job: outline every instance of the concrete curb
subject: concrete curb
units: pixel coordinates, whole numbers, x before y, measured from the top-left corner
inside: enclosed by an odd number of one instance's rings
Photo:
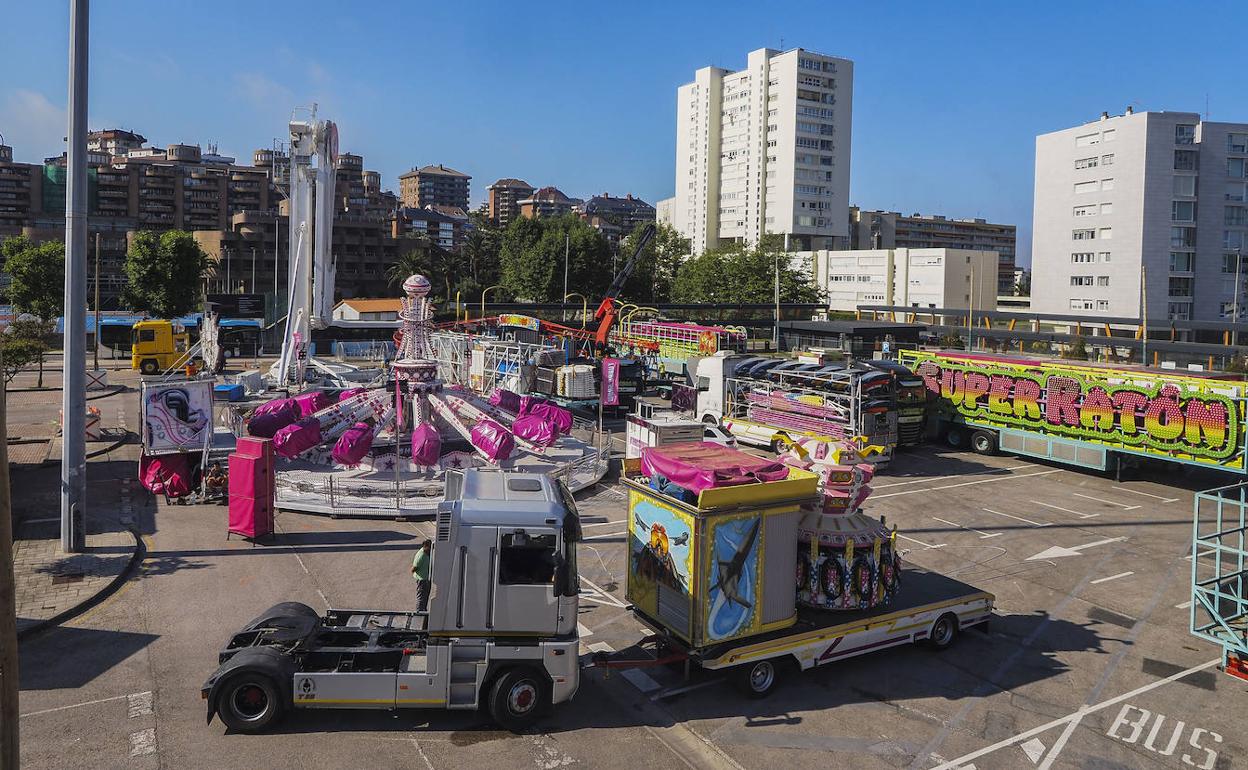
[[[141,562],[146,555],[146,547],[137,531],[131,528],[128,532],[134,537],[135,548],[128,563],[122,571],[102,589],[76,605],[65,610],[50,618],[38,622],[17,632],[18,641],[25,640],[78,616],[101,603],[117,591],[124,582],[132,575],[137,564]]]

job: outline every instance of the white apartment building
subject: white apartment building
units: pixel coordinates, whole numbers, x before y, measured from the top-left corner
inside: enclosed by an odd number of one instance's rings
[[[1234,299],[1237,254],[1248,247],[1248,124],[1203,121],[1197,112],[1134,112],[1129,108],[1124,114],[1036,137],[1032,294],[1033,310],[1043,313],[1139,317],[1145,293],[1149,319],[1217,321],[1231,318]],[[1241,289],[1241,306],[1248,308]]]
[[[898,248],[893,249],[841,250],[820,250],[802,255],[813,268],[816,282],[826,293],[830,310],[853,311],[862,305],[886,305],[925,308],[996,310],[999,258],[998,252],[940,248]]]
[[[724,241],[757,242],[762,234],[791,234],[791,248],[810,250],[843,244],[848,235],[848,215],[853,64],[848,60],[797,49],[782,52],[761,48],[748,54],[746,68],[736,72],[711,66],[696,71],[694,81],[678,88],[675,196],[671,208],[671,223],[690,241],[695,255]]]

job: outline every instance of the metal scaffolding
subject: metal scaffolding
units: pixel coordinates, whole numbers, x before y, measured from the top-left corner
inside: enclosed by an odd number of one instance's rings
[[[1248,580],[1246,540],[1248,533],[1248,483],[1241,483],[1199,493],[1195,496],[1192,549],[1192,596],[1190,616],[1190,633],[1222,646],[1224,671],[1248,680]]]

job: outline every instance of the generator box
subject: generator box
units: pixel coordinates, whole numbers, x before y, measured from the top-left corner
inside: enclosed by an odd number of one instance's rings
[[[789,468],[785,479],[702,489],[692,503],[654,489],[640,458],[625,459],[622,481],[628,492],[629,562],[627,576],[627,598],[644,621],[677,637],[696,649],[792,626],[797,620],[795,575],[798,549],[797,531],[802,505],[817,500],[817,476],[804,470]]]

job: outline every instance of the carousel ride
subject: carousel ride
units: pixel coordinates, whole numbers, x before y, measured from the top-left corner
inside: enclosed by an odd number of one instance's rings
[[[599,480],[606,472],[605,454],[592,442],[572,435],[572,413],[550,402],[500,389],[485,397],[463,387],[443,383],[431,346],[433,307],[429,299],[430,283],[424,276],[413,275],[404,281],[395,359],[391,371],[392,386],[307,390],[293,397],[270,400],[255,409],[245,423],[248,435],[271,438],[277,458],[277,504],[279,508],[348,516],[428,516],[444,496],[444,473],[449,469],[483,467],[559,474],[574,492]]]

